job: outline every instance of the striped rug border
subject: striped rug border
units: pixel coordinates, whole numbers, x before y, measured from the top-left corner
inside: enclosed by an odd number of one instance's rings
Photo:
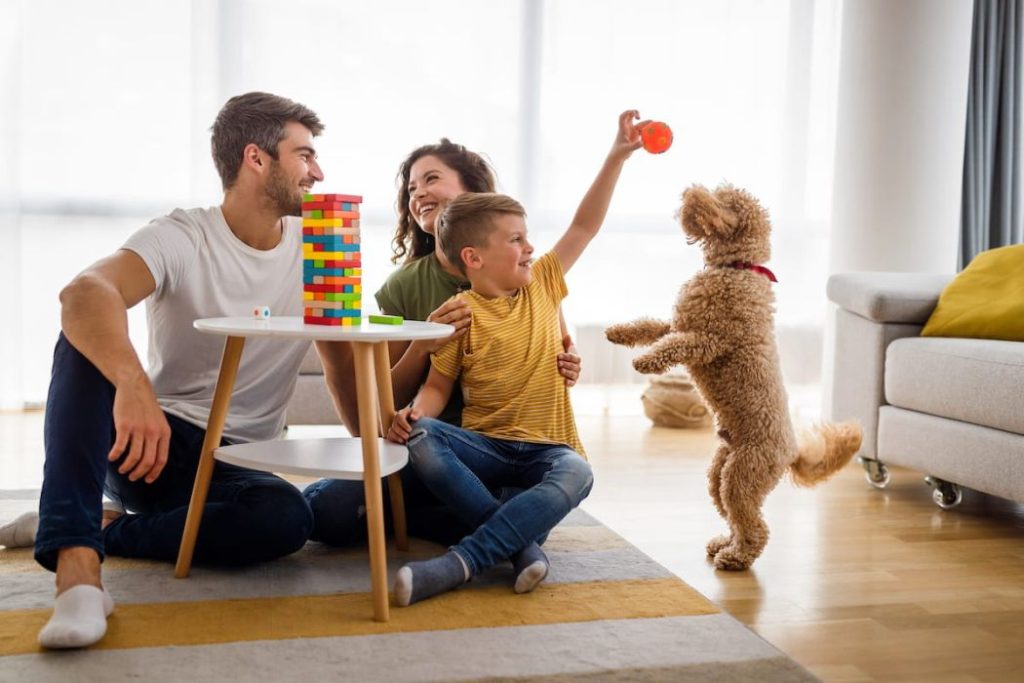
[[[543,585],[529,595],[516,595],[506,587],[474,588],[470,586],[408,608],[392,608],[389,623],[372,622],[372,601],[369,593],[161,603],[143,603],[118,606],[108,622],[108,635],[93,649],[117,649],[412,632],[623,619],[638,619],[715,614],[718,608],[679,579],[666,579]],[[4,611],[0,630],[0,657],[40,651],[35,636],[49,617],[50,609]]]

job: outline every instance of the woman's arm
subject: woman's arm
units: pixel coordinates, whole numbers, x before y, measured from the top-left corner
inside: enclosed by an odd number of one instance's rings
[[[572,387],[578,381],[581,369],[581,358],[578,354],[567,327],[564,317],[563,310],[559,306],[559,321],[562,341],[564,352],[557,355],[557,365],[559,373],[564,377],[566,387]]]

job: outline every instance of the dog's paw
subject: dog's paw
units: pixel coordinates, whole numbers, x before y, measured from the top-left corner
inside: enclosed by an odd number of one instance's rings
[[[726,547],[731,541],[731,536],[727,535],[720,535],[711,539],[707,544],[706,549],[708,558],[714,558],[722,548]]]
[[[605,331],[606,338],[612,343],[623,345],[631,345],[633,336],[632,324],[628,323],[619,323],[608,327]]]
[[[746,553],[741,552],[732,546],[727,545],[719,551],[714,557],[713,563],[716,569],[730,571],[740,571],[748,569],[754,558],[748,557]]]
[[[664,373],[666,369],[665,365],[654,356],[646,355],[641,355],[633,360],[633,367],[639,372],[643,374],[660,374]]]

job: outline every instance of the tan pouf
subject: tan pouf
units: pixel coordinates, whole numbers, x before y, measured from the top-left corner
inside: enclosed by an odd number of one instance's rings
[[[678,370],[665,375],[653,377],[641,397],[644,408],[645,415],[652,420],[655,426],[674,428],[703,428],[711,425],[711,416],[687,373]]]

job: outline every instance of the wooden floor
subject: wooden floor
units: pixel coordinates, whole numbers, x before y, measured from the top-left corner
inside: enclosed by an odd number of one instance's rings
[[[784,481],[769,498],[765,512],[773,534],[766,551],[750,572],[716,572],[704,558],[704,541],[725,529],[706,494],[705,471],[715,439],[710,430],[696,432],[653,428],[635,409],[580,414],[578,424],[596,472],[596,485],[583,507],[825,681],[1024,681],[1024,507],[969,491],[958,509],[944,512],[934,505],[920,474],[896,469],[887,491],[869,487],[855,464],[816,490],[798,489]],[[0,414],[0,488],[37,488],[40,480],[42,455],[40,414]]]
[[[644,417],[581,417],[578,422],[596,472],[595,488],[583,507],[825,681],[1024,681],[1024,506],[968,491],[960,507],[946,512],[936,506],[921,474],[897,468],[884,492],[870,487],[855,463],[816,490],[798,489],[784,480],[768,499],[765,514],[773,534],[765,552],[749,572],[717,572],[704,557],[704,541],[725,529],[706,493],[705,470],[716,439],[711,431],[693,432],[654,428]]]

